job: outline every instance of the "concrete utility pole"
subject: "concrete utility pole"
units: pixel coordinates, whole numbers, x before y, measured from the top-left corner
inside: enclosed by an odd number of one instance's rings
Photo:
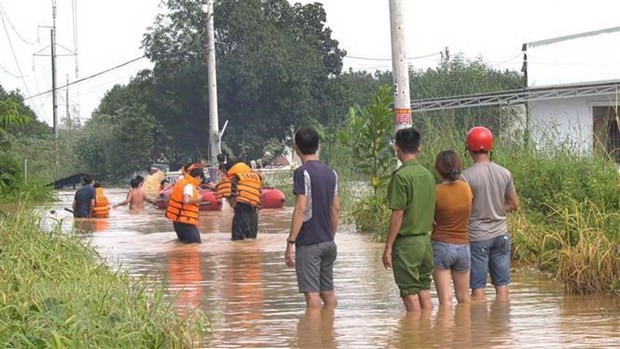
[[[217,165],[217,156],[221,151],[219,128],[217,92],[216,65],[214,33],[214,19],[213,15],[214,5],[214,0],[206,0],[203,9],[206,15],[206,27],[207,35],[206,39],[207,47],[208,88],[209,102],[209,129],[210,151],[210,160],[213,165]]]
[[[53,114],[54,141],[54,152],[55,164],[57,168],[59,164],[59,145],[58,120],[57,109],[58,111],[56,84],[56,66],[55,33],[55,28],[51,28],[51,47],[52,81],[52,92]],[[55,6],[54,11],[55,13]]]
[[[392,58],[394,89],[394,113],[396,130],[412,126],[412,119],[410,105],[410,98],[408,68],[406,49],[406,40],[404,24],[404,6],[405,0],[389,0],[391,31]]]

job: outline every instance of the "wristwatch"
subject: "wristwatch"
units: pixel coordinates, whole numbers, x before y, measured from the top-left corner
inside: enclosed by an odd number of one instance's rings
[[[287,243],[293,245],[291,244],[295,244],[297,242],[295,240],[291,240],[287,238]]]

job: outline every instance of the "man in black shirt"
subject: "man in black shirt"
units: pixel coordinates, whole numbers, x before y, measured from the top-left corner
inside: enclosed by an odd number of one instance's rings
[[[74,217],[79,218],[88,218],[92,217],[93,209],[95,205],[96,191],[92,184],[93,180],[90,175],[85,175],[82,179],[83,187],[76,192],[75,195],[72,207],[74,212]]]

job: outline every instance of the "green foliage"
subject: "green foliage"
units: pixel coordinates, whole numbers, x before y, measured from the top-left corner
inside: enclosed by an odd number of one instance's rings
[[[33,212],[21,211],[0,219],[0,295],[0,341],[7,347],[18,348],[27,347],[84,348],[88,347],[105,348],[179,348],[192,347],[203,335],[207,321],[204,315],[196,313],[185,319],[176,314],[174,305],[165,294],[163,286],[149,286],[146,279],[134,280],[125,272],[112,272],[106,264],[100,260],[94,248],[83,243],[79,236],[64,234],[59,227],[51,232],[41,231],[39,218]]]
[[[353,157],[359,170],[368,177],[375,195],[379,189],[386,185],[395,162],[393,149],[390,143],[394,136],[393,113],[391,107],[393,97],[389,85],[382,85],[371,99],[371,103],[363,107],[357,106],[350,109],[347,127],[339,133],[339,140],[344,144],[350,147]]]
[[[385,216],[390,214],[385,202],[385,188],[392,170],[395,164],[393,149],[390,143],[393,139],[394,129],[391,105],[393,100],[391,89],[388,85],[381,85],[371,100],[369,104],[363,107],[357,106],[350,108],[347,125],[338,133],[338,140],[349,149],[351,161],[355,164],[355,169],[365,177],[372,189],[372,195],[364,197],[351,212],[354,218],[358,232],[370,233],[382,236],[389,225],[385,225]]]
[[[360,233],[369,234],[374,237],[377,241],[384,241],[389,231],[391,212],[386,203],[386,195],[380,196],[368,196],[357,202],[352,212],[356,226],[356,231]]]
[[[20,113],[19,109],[19,105],[14,99],[10,97],[4,100],[0,100],[0,151],[7,151],[10,147],[10,143],[6,136],[6,128],[9,127],[23,126],[28,123],[29,119],[28,117]]]
[[[558,205],[571,205],[572,201],[580,202],[591,200],[604,211],[620,211],[620,204],[619,193],[614,188],[618,180],[618,171],[612,162],[606,159],[595,156],[582,157],[574,154],[565,146],[560,145],[553,148],[549,147],[541,148],[518,148],[496,154],[496,160],[511,169],[515,178],[518,179],[517,186],[525,204],[528,208],[544,214],[549,213],[551,207]]]
[[[338,48],[338,42],[331,38],[331,30],[324,26],[326,15],[321,4],[293,5],[284,0],[217,1],[215,9],[215,26],[219,111],[220,119],[230,121],[224,140],[237,156],[251,159],[260,158],[267,141],[272,138],[285,139],[290,126],[314,118],[324,123],[324,114],[319,112],[329,77],[340,73],[345,52]],[[169,159],[205,156],[208,145],[206,59],[204,32],[205,20],[199,2],[183,0],[169,0],[164,2],[169,11],[158,16],[154,24],[145,35],[143,42],[147,56],[155,62],[147,95],[147,109],[161,124],[168,134],[169,147],[179,154],[166,154]]]
[[[112,115],[96,113],[86,124],[77,146],[76,152],[81,163],[85,166],[84,170],[95,175],[98,179],[119,180],[131,173],[147,166],[156,159],[155,153],[156,133],[159,127],[154,117],[147,113],[144,105],[134,104],[119,109]]]

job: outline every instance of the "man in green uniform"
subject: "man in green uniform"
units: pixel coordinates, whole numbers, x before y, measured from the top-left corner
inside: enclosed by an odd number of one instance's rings
[[[400,129],[396,134],[396,155],[402,163],[401,167],[393,173],[388,188],[388,205],[392,211],[389,231],[383,256],[384,267],[392,270],[407,312],[414,312],[433,309],[430,297],[431,274],[433,269],[433,261],[432,248],[429,234],[432,230],[435,207],[435,180],[432,174],[418,162],[416,158],[420,151],[421,136],[419,132],[411,128]]]

